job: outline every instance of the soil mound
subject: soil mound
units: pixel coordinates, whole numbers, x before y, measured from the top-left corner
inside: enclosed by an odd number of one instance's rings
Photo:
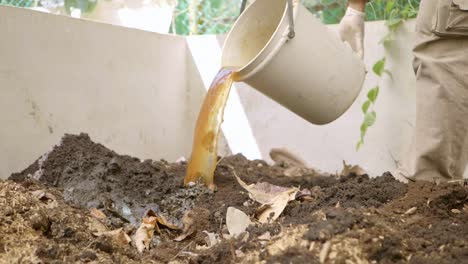
[[[309,174],[304,169],[304,174],[293,178],[285,176],[286,167],[270,166],[262,160],[248,160],[241,155],[220,158],[215,174],[216,191],[210,191],[200,185],[188,189],[182,186],[187,163],[170,163],[166,161],[141,160],[137,158],[119,154],[93,141],[85,134],[64,136],[59,144],[21,172],[12,174],[8,181],[0,181],[0,238],[0,262],[10,263],[19,261],[57,263],[82,262],[114,262],[125,263],[154,261],[165,263],[172,261],[184,263],[317,263],[321,262],[342,263],[346,261],[365,263],[377,262],[382,263],[406,262],[425,263],[468,263],[468,189],[457,184],[412,183],[408,185],[397,181],[388,173],[376,178],[351,174],[343,177]],[[259,204],[249,199],[248,193],[237,182],[234,173],[247,183],[266,182],[284,187],[297,187],[307,194],[289,202],[279,219],[270,224],[255,223],[249,226],[246,233],[234,238],[227,236],[226,213],[228,207],[235,207],[253,218],[258,212]],[[142,218],[149,209],[166,216],[169,222],[184,225],[184,216],[190,211],[192,233],[181,241],[173,241],[185,231],[161,227],[152,240],[148,251],[139,254],[132,242],[124,245],[114,238],[96,234],[96,227],[110,231],[119,229],[130,237],[134,236]],[[217,237],[215,246],[208,240],[209,233]],[[105,215],[97,220],[94,209]]]

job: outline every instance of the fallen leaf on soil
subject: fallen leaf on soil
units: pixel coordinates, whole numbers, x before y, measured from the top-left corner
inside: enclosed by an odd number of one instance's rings
[[[269,153],[270,157],[275,163],[276,164],[281,166],[282,165],[297,167],[307,167],[306,163],[300,158],[296,155],[292,154],[291,152],[284,148],[272,148]]]
[[[356,174],[357,176],[361,176],[367,174],[365,170],[359,166],[357,165],[347,165],[345,161],[343,161],[343,168],[341,173],[340,174],[341,177],[343,177],[347,176],[351,174]]]
[[[55,196],[50,193],[46,192],[43,190],[32,191],[33,198],[34,197],[47,204],[47,207],[50,209],[56,208],[58,205]]]
[[[323,173],[318,170],[311,168],[307,166],[306,162],[296,155],[292,154],[291,152],[286,149],[282,148],[273,148],[270,152],[270,157],[275,163],[275,165],[285,167],[287,168],[283,171],[285,177],[299,177],[305,175],[323,175],[326,173]]]
[[[298,167],[307,167],[305,161],[300,158],[296,155],[293,154],[288,150],[284,148],[274,148],[270,150],[270,158],[274,161],[276,165],[282,165]]]
[[[262,211],[258,217],[260,223],[270,223],[277,219],[279,216],[283,211],[287,205],[289,201],[295,200],[295,197],[298,190],[296,189],[292,189],[287,191],[286,191],[279,194],[275,199],[273,203],[273,204],[265,206],[265,210]]]
[[[90,211],[90,214],[94,217],[100,219],[105,219],[106,217],[106,216],[101,210],[94,208],[93,207]]]
[[[312,194],[310,190],[308,189],[302,189],[304,190],[299,190],[297,193],[295,198],[297,199],[303,197],[307,196],[311,196]]]
[[[189,236],[195,232],[194,228],[193,227],[194,221],[192,213],[189,211],[185,213],[183,218],[182,221],[183,225],[182,234],[175,238],[174,241],[180,242],[181,241],[182,241]]]
[[[458,209],[452,209],[451,212],[455,214],[458,214],[462,212]]]
[[[297,188],[290,188],[278,186],[266,182],[262,182],[248,185],[238,177],[234,171],[234,174],[238,182],[244,189],[248,191],[250,198],[258,202],[263,205],[269,205],[273,204],[280,194],[287,192],[295,191],[296,194],[298,190]]]
[[[235,237],[245,231],[247,228],[251,223],[249,216],[248,216],[243,212],[233,207],[229,207],[227,210],[226,217],[226,222],[227,228],[230,234],[231,235]]]
[[[124,232],[123,228],[120,228],[112,231],[100,232],[96,232],[92,234],[98,237],[103,236],[110,237],[115,240],[117,244],[122,246],[126,246],[131,242],[131,238]]]
[[[262,204],[261,211],[258,218],[261,223],[266,223],[271,222],[277,219],[287,205],[288,202],[296,199],[296,195],[300,189],[294,187],[290,188],[283,187],[270,184],[271,183],[264,182],[253,184],[248,185],[240,179],[233,170],[234,175],[239,183],[244,189],[248,191],[250,198]]]
[[[108,231],[107,227],[97,219],[93,217],[88,217],[89,222],[88,224],[88,228],[94,233],[103,233]]]
[[[156,215],[158,223],[167,227],[174,230],[178,230],[183,229],[183,228],[180,224],[169,221],[163,214],[159,213],[156,214]]]
[[[157,222],[158,218],[157,218],[152,210],[150,210],[142,220],[142,222],[140,226],[136,231],[134,238],[135,245],[138,251],[141,253],[146,249],[148,250],[152,239],[154,235],[154,232],[157,227]]]

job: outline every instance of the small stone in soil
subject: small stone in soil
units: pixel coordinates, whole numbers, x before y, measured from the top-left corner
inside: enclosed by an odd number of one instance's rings
[[[81,253],[80,258],[83,261],[92,261],[97,259],[97,255],[93,252],[89,251],[85,251]]]

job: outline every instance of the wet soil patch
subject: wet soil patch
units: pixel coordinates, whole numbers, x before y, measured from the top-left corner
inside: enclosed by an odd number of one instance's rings
[[[182,186],[186,163],[146,160],[119,154],[93,141],[85,134],[64,136],[59,144],[21,172],[12,174],[9,180],[0,182],[0,236],[8,239],[0,241],[0,259],[6,259],[10,263],[18,259],[30,259],[53,263],[86,262],[125,263],[154,261],[164,263],[175,261],[183,263],[309,263],[349,261],[367,263],[375,262],[382,263],[408,262],[423,263],[468,263],[468,192],[466,187],[456,184],[412,183],[408,185],[397,181],[388,173],[374,179],[364,175],[325,176],[306,174],[296,177],[285,177],[283,166],[270,166],[262,160],[247,160],[241,155],[220,158],[215,174],[216,191],[210,191],[199,185],[189,188]],[[249,195],[234,178],[234,173],[247,183],[266,182],[285,187],[297,187],[310,194],[289,202],[279,219],[271,224],[254,223],[247,228],[247,232],[237,237],[229,237],[226,225],[226,212],[228,207],[235,207],[250,216],[253,220],[259,204],[249,199]],[[151,241],[150,249],[140,255],[132,243],[123,245],[108,237],[95,235],[91,211],[94,207],[106,215],[98,221],[109,230],[121,229],[132,238],[145,213],[150,209],[166,216],[169,221],[181,225],[188,211],[192,214],[194,232],[179,242],[173,240],[184,232],[163,227]],[[218,243],[209,248],[208,233],[218,236]],[[39,191],[49,194],[43,196]]]

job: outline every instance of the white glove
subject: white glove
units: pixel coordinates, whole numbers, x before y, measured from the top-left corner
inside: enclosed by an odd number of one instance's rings
[[[348,7],[345,14],[340,23],[338,28],[338,32],[343,42],[348,42],[352,49],[356,52],[358,56],[362,59],[364,55],[363,41],[364,37],[364,27],[365,13],[356,10],[350,7]]]

